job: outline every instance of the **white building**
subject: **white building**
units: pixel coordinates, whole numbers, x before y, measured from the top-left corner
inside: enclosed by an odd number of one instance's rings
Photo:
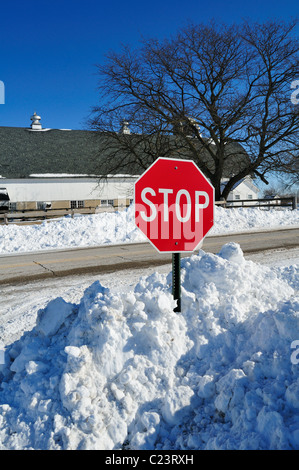
[[[246,205],[251,205],[250,200],[254,200],[259,198],[259,189],[254,183],[250,176],[247,176],[234,185],[227,199],[227,202],[234,201],[234,206],[238,206],[237,202],[243,200],[247,200]],[[256,203],[252,202],[253,206]]]
[[[128,174],[114,175],[105,180],[99,178],[95,171],[100,146],[97,133],[92,131],[42,128],[41,117],[35,113],[31,118],[32,124],[27,128],[0,127],[0,186],[8,193],[10,200],[10,207],[14,209],[35,209],[49,204],[53,208],[92,207],[112,205],[128,205],[133,198],[134,182],[138,176]]]
[[[8,127],[0,127],[0,187],[9,194],[10,202],[10,208],[19,210],[26,209],[38,209],[47,205],[56,208],[94,207],[111,205],[116,206],[128,206],[133,199],[134,191],[134,183],[144,169],[133,170],[128,168],[120,174],[112,175],[105,179],[100,179],[97,170],[99,159],[105,159],[104,153],[101,149],[101,135],[95,131],[42,128],[41,117],[34,113],[31,119],[31,126],[26,128]],[[233,190],[229,197],[234,199],[257,198],[257,189],[250,178],[244,178]],[[127,124],[122,132],[130,134]]]

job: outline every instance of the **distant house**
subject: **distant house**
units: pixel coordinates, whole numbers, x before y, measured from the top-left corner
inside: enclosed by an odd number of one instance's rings
[[[254,183],[251,177],[247,176],[234,185],[228,196],[227,202],[234,201],[234,206],[238,206],[238,201],[247,200],[246,205],[251,205],[250,200],[259,199],[259,189]],[[252,205],[255,204],[253,200]]]
[[[276,205],[280,206],[282,203],[281,198],[280,196],[276,194],[271,194],[273,195],[265,195],[263,199],[265,199],[266,200],[262,203],[265,205],[272,205],[270,206]]]
[[[3,194],[9,194],[9,206],[11,210],[36,209],[47,207],[58,208],[67,208],[121,206],[128,206],[133,199],[135,181],[144,170],[135,166],[122,168],[121,173],[110,175],[105,180],[101,179],[97,171],[99,159],[105,160],[105,151],[101,151],[101,135],[96,131],[42,128],[41,117],[34,113],[32,117],[30,127],[0,127],[0,185]],[[258,190],[253,184],[250,178],[246,178],[233,189],[230,197],[255,198]]]

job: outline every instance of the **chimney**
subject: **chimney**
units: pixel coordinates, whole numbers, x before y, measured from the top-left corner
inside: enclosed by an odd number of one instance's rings
[[[130,133],[129,122],[127,120],[123,120],[121,131],[121,133],[126,134],[130,134],[131,132]]]
[[[36,114],[36,112],[35,111],[32,117],[30,118],[32,122],[31,125],[31,129],[34,130],[42,130],[42,126],[40,122],[41,118],[41,117]]]

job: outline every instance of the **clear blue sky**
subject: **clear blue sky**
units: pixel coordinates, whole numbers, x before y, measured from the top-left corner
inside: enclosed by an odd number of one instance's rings
[[[152,0],[148,2],[133,0],[83,0],[42,0],[36,1],[12,0],[8,2],[1,2],[0,13],[0,79],[5,85],[5,104],[0,104],[0,126],[12,126],[29,127],[30,117],[34,111],[41,115],[43,127],[80,129],[84,127],[91,108],[98,103],[96,70],[95,64],[103,62],[105,54],[109,49],[117,50],[121,43],[136,45],[141,36],[163,38],[172,34],[189,21],[196,23],[208,21],[213,18],[226,23],[238,22],[245,18],[261,21],[274,18],[288,20],[299,16],[298,0],[252,0],[248,2],[240,0],[204,0]]]

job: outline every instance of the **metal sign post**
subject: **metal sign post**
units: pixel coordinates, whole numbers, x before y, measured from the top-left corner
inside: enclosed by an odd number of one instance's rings
[[[173,253],[172,256],[172,293],[175,301],[176,299],[177,301],[177,307],[174,308],[174,312],[181,312],[181,275],[180,271],[181,255],[180,253]]]

